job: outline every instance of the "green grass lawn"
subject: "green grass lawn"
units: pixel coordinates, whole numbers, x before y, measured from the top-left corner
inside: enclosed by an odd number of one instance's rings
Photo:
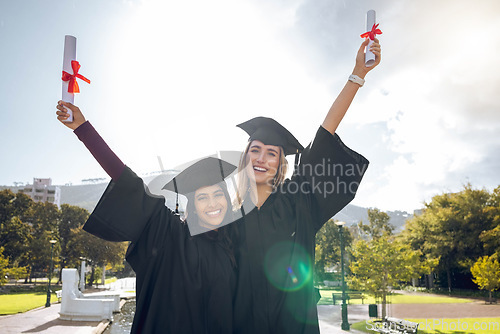
[[[474,301],[471,299],[461,298],[457,298],[445,296],[439,296],[429,295],[430,296],[421,295],[393,294],[387,297],[387,302],[393,304],[413,304],[436,303],[467,303]],[[332,290],[320,289],[321,299],[318,304],[321,305],[333,305],[332,292],[341,293],[337,290]],[[364,304],[375,304],[375,300],[374,297],[364,294],[365,298],[363,301]],[[359,299],[354,299],[349,301],[349,304],[361,304],[363,300]]]
[[[37,291],[39,292],[23,292],[0,295],[0,315],[5,315],[18,313],[25,312],[32,309],[43,306],[45,305],[47,298],[47,292]],[[57,298],[54,292],[51,296],[51,303],[57,302]]]
[[[472,318],[450,319],[406,319],[408,320],[419,323],[418,333],[445,333],[468,334],[500,334],[500,317],[498,318]],[[351,325],[351,328],[367,333],[376,333],[374,330],[368,330],[374,328],[373,324],[363,321]]]
[[[112,277],[110,278],[106,278],[105,280],[105,284],[109,284],[113,282],[116,282],[117,280],[117,278],[116,277]]]
[[[47,285],[48,280],[44,278],[45,282],[40,285],[38,285],[30,290],[21,285],[16,286],[12,288],[12,292],[4,294],[0,294],[0,315],[4,315],[20,313],[45,305],[47,297]],[[51,281],[52,284],[51,289],[53,292],[51,296],[51,303],[57,302],[55,291],[61,290],[61,286],[57,285],[57,277],[53,277]],[[111,277],[106,279],[106,284],[116,281],[117,277]],[[40,283],[44,279],[39,279],[36,283]]]
[[[472,318],[450,319],[405,319],[419,323],[418,333],[434,333],[481,334],[485,333],[500,334],[500,317],[496,318]],[[388,302],[394,304],[420,304],[427,303],[431,304],[462,303],[474,302],[474,299],[458,298],[446,296],[442,296],[419,294],[393,294],[388,297]],[[328,305],[332,305],[332,292],[340,293],[340,289],[321,289],[320,293],[322,297],[319,304]],[[367,333],[377,333],[370,329],[375,327],[369,323],[362,321],[351,325],[351,328]],[[372,304],[376,302],[373,297],[365,295],[367,297],[364,301],[365,304]],[[351,304],[360,304],[361,300],[355,299],[350,301]]]

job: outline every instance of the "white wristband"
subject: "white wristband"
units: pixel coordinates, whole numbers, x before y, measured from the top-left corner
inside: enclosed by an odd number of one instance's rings
[[[356,75],[351,74],[348,79],[348,80],[357,84],[361,87],[364,85],[365,81],[365,80]]]

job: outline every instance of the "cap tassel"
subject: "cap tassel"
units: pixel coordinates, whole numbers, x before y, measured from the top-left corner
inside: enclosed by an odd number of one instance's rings
[[[176,194],[176,203],[175,214],[179,215],[179,209],[178,211],[179,206],[178,195],[179,197],[178,192],[176,181],[176,179],[175,178],[173,179],[174,183],[174,187]]]
[[[221,174],[221,179],[223,182],[225,178],[224,174],[224,170],[222,164],[222,160],[220,159],[217,161],[219,162],[219,166]]]
[[[176,205],[175,212],[178,216],[179,214],[179,209],[178,211],[179,206],[178,201],[178,193],[176,196]]]
[[[295,155],[294,169],[294,173],[292,174],[296,175],[298,171],[299,157],[299,153],[300,155],[298,148]]]

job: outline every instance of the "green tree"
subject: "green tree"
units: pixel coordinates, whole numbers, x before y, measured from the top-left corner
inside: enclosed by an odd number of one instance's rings
[[[336,225],[334,220],[330,219],[316,234],[315,257],[315,275],[317,280],[320,281],[324,280],[325,267],[330,267],[340,262],[340,244],[339,227]],[[349,249],[352,242],[351,234],[349,232],[345,227],[343,231],[344,239],[345,249]]]
[[[4,247],[4,255],[8,258],[10,263],[17,265],[26,265],[30,252],[29,246],[33,239],[31,226],[28,224],[23,222],[18,216],[13,216],[10,220],[3,223],[3,227],[0,233],[0,247]]]
[[[11,267],[8,268],[7,272],[10,278],[17,278],[26,274],[26,265],[30,256],[31,251],[29,246],[32,241],[32,230],[30,225],[24,222],[26,216],[33,203],[34,203],[30,197],[21,193],[14,193],[8,189],[0,191],[0,246],[4,249],[3,253]],[[2,274],[2,277],[6,276]]]
[[[6,274],[9,263],[8,259],[7,258],[3,256],[3,247],[0,247],[0,286],[2,286],[7,282],[7,278]]]
[[[8,189],[0,191],[0,247],[4,247],[5,250],[4,255],[8,257],[10,263],[19,264],[23,264],[26,260],[28,252],[28,246],[31,240],[31,227],[23,221],[26,214],[33,202],[29,196],[21,193],[16,194]]]
[[[493,190],[488,205],[487,209],[489,214],[492,221],[492,229],[485,229],[479,236],[480,240],[484,245],[485,255],[497,254],[497,257],[500,257],[500,186]]]
[[[484,248],[487,254],[497,254],[497,256],[500,256],[500,224],[497,225],[497,226],[490,230],[482,231],[479,237],[479,240],[484,244]]]
[[[470,269],[473,276],[473,280],[479,287],[481,289],[489,291],[489,302],[492,303],[492,292],[495,290],[500,289],[500,264],[495,256],[484,256],[479,258]]]
[[[3,253],[4,249],[3,247],[0,247],[0,286],[4,285],[8,280],[9,278],[16,279],[16,280],[22,276],[26,275],[26,267],[9,266],[9,262],[8,258],[4,257]]]
[[[373,239],[379,238],[385,235],[393,235],[394,226],[389,223],[390,217],[387,213],[383,212],[376,208],[370,209],[368,211],[368,216],[369,224],[365,225],[362,221],[358,223],[359,230],[364,234],[368,236],[368,238]]]
[[[493,190],[493,191],[491,195],[490,202],[490,206],[497,208],[500,208],[500,185]]]
[[[62,204],[60,211],[60,218],[58,228],[58,232],[60,252],[59,260],[60,266],[60,275],[66,266],[77,267],[80,261],[78,252],[74,252],[71,248],[71,242],[76,236],[75,231],[82,227],[88,218],[90,213],[85,209],[79,207],[66,204]]]
[[[96,237],[85,231],[81,227],[73,230],[74,237],[69,245],[72,253],[71,256],[79,258],[85,258],[87,262],[92,268],[92,274],[88,284],[92,286],[95,279],[96,281],[95,272],[96,267],[101,267],[109,264],[112,265],[123,263],[128,243],[126,242],[109,242]]]
[[[402,233],[403,238],[412,248],[421,250],[427,257],[439,260],[438,271],[445,273],[448,288],[450,292],[453,286],[452,275],[470,275],[469,269],[473,261],[484,254],[484,243],[480,241],[480,235],[485,231],[491,230],[494,226],[494,222],[490,206],[491,196],[486,190],[478,190],[472,189],[471,185],[466,185],[463,190],[457,193],[448,193],[434,196],[430,203],[426,204],[421,214],[415,216],[406,223],[405,229]]]
[[[354,244],[350,266],[351,274],[349,281],[350,288],[361,290],[380,298],[382,302],[382,317],[386,317],[386,312],[387,296],[390,291],[390,287],[395,285],[402,281],[406,282],[424,273],[429,272],[433,263],[421,260],[421,254],[417,251],[411,249],[405,244],[386,235],[369,241],[359,240]]]
[[[14,194],[9,188],[4,190],[0,191],[0,224],[11,220],[14,216],[18,216],[22,219],[24,214],[29,208],[33,202],[31,198],[27,195],[20,193]],[[1,224],[0,226],[0,233],[1,231]]]
[[[29,279],[31,280],[35,272],[48,272],[50,266],[51,254],[51,245],[49,241],[52,239],[58,240],[58,228],[60,216],[60,212],[56,205],[48,202],[34,202],[26,212],[26,221],[32,228],[32,239],[30,245],[30,251],[27,263],[29,267]],[[57,255],[60,247],[58,241],[54,248],[54,262],[57,263]]]

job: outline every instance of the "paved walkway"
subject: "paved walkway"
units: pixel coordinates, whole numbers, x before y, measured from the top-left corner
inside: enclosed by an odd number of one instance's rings
[[[347,333],[341,329],[341,305],[318,305],[318,314],[320,329],[321,334]],[[348,322],[351,324],[361,321],[369,319],[368,314],[368,305],[348,305]],[[362,332],[351,329],[349,333],[360,333]]]
[[[108,325],[108,321],[96,322],[87,322],[67,321],[59,319],[60,303],[57,303],[48,308],[40,308],[16,315],[0,316],[0,330],[2,334],[36,333],[57,334],[67,333],[86,334],[101,334]],[[430,319],[455,318],[500,317],[500,304],[489,305],[480,300],[471,303],[453,304],[393,304],[388,306],[388,315],[400,318],[419,318]],[[347,333],[341,329],[341,312],[340,305],[318,305],[318,311],[321,334]],[[348,318],[350,324],[368,319],[368,305],[348,305]],[[351,329],[350,333],[360,333]]]
[[[37,333],[52,334],[99,334],[108,326],[108,321],[95,322],[87,321],[68,321],[59,319],[59,312],[62,304],[56,303],[47,308],[43,307],[26,312],[13,315],[1,316],[0,319],[1,334]]]
[[[59,313],[61,304],[57,303],[48,308],[43,307],[23,313],[5,316],[0,316],[0,330],[2,334],[36,333],[51,334],[99,334],[103,332],[109,324],[107,321],[95,322],[84,321],[86,322],[59,320]],[[346,333],[339,328],[341,323],[340,310],[340,306],[319,305],[318,308],[321,333],[333,334],[338,333]],[[351,305],[349,308],[349,322],[351,323],[367,319],[367,305]],[[354,330],[349,332],[356,333]],[[364,319],[362,315],[365,315]]]
[[[430,318],[434,319],[449,318],[469,318],[492,317],[500,317],[500,304],[487,304],[483,301],[477,301],[470,303],[448,304],[394,304],[389,306],[388,310],[389,316],[400,318]]]
[[[52,304],[48,308],[42,307],[22,313],[12,315],[0,316],[0,334],[40,333],[47,334],[100,334],[106,329],[109,324],[108,320],[98,321],[72,321],[59,319],[59,313],[61,309],[61,304],[57,302]],[[135,281],[128,279],[123,279],[106,286],[106,290],[112,289],[113,292],[119,292],[121,298],[129,299],[135,297],[135,293],[129,290],[135,289]],[[88,289],[83,292],[86,294],[99,295],[110,291],[104,291],[102,289]],[[124,301],[123,299],[119,307],[123,305]]]

